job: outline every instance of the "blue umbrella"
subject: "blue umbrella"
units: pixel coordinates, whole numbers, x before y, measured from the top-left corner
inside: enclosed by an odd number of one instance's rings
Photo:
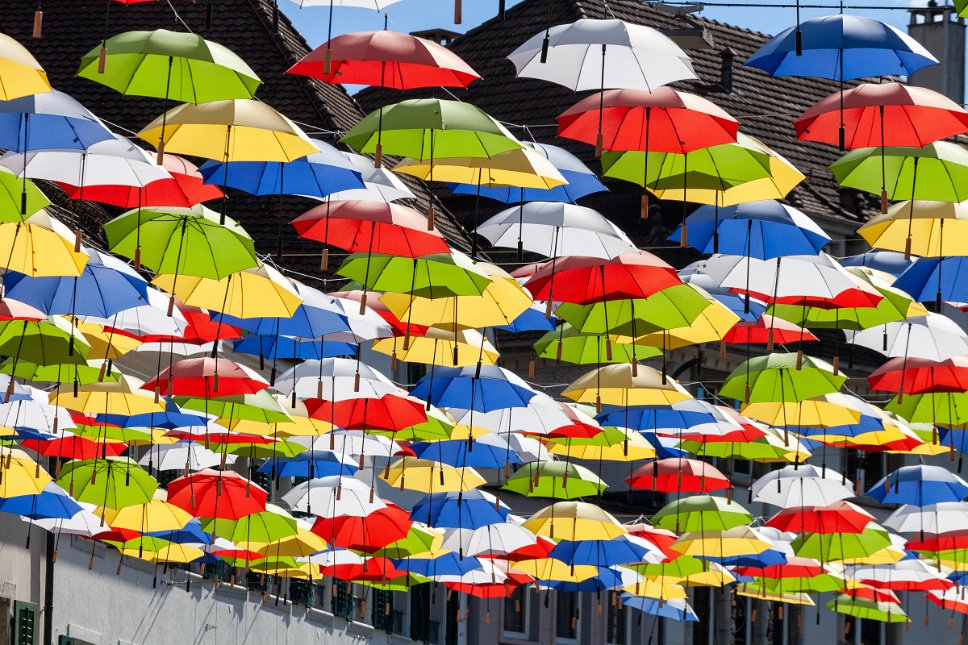
[[[810,19],[797,26],[788,28],[767,42],[746,61],[746,65],[761,69],[775,76],[808,76],[845,81],[863,77],[892,75],[907,76],[922,68],[939,62],[924,46],[894,27],[867,17],[841,14]]]
[[[231,187],[253,195],[298,195],[321,198],[339,191],[365,188],[361,174],[345,156],[332,146],[319,140],[312,140],[320,151],[290,162],[258,162],[252,161],[224,162],[208,161],[198,169],[207,184]]]
[[[703,253],[720,253],[752,257],[763,260],[790,255],[816,255],[831,239],[802,211],[773,200],[762,200],[721,208],[714,206],[700,206],[687,217],[685,225],[688,229],[689,244]],[[682,224],[667,238],[678,243],[681,238]]]
[[[548,557],[556,559],[571,565],[589,565],[603,567],[622,564],[641,563],[646,555],[651,552],[649,548],[622,536],[612,540],[586,540],[574,541],[562,540],[549,552]]]
[[[786,430],[806,437],[830,435],[848,437],[854,437],[871,432],[883,431],[884,427],[883,423],[879,418],[868,415],[862,414],[856,423],[851,424],[827,427],[793,426],[786,426]]]
[[[533,331],[550,331],[555,329],[558,321],[556,317],[546,317],[545,312],[545,307],[542,305],[533,305],[527,309],[516,318],[509,324],[495,327],[497,329],[514,333],[519,333]]]
[[[434,558],[422,558],[390,559],[396,569],[425,577],[431,577],[439,575],[461,575],[484,568],[478,558],[474,557],[463,558],[453,551]]]
[[[654,598],[639,596],[623,592],[622,599],[624,606],[639,610],[645,613],[682,622],[687,621],[698,622],[698,618],[687,602],[683,599],[677,599],[661,600]]]
[[[208,545],[212,544],[212,534],[204,531],[201,526],[199,519],[196,518],[189,521],[186,526],[180,529],[171,531],[161,531],[148,533],[144,534],[149,537],[155,537],[164,539],[170,542],[182,544],[203,544]]]
[[[523,463],[515,452],[510,450],[506,442],[503,446],[492,443],[485,439],[491,435],[471,442],[462,439],[415,443],[410,446],[418,458],[431,460],[456,467],[466,467],[496,469],[503,468],[506,463],[514,464]]]
[[[524,407],[536,394],[527,383],[514,374],[497,366],[437,367],[418,381],[411,393],[415,397],[423,399],[438,407],[451,407],[482,412],[511,407]]]
[[[85,249],[90,257],[81,275],[77,277],[31,277],[17,273],[9,273],[4,281],[5,296],[30,305],[49,315],[89,315],[106,319],[123,310],[148,305],[147,282],[125,263],[112,256],[90,249]]]
[[[98,414],[95,418],[96,422],[109,424],[127,428],[139,428],[143,427],[171,429],[206,425],[206,417],[200,413],[193,413],[183,412],[174,402],[166,401],[165,410],[161,412],[147,413],[129,416],[114,414]]]
[[[569,581],[541,581],[542,585],[554,589],[559,593],[582,592],[597,592],[606,589],[611,589],[624,586],[624,580],[621,572],[615,570],[608,567],[598,567],[599,574],[577,582]]]
[[[459,195],[477,195],[479,190],[480,196],[506,203],[518,203],[534,201],[561,202],[573,203],[586,195],[608,190],[595,174],[582,162],[569,152],[557,146],[537,143],[526,144],[545,157],[553,164],[568,183],[564,185],[548,189],[520,188],[508,186],[478,186],[474,184],[448,184],[452,192]]]
[[[289,318],[255,318],[241,319],[218,313],[214,319],[255,334],[264,335],[278,335],[311,339],[338,332],[350,332],[351,328],[341,305],[336,299],[318,290],[294,281],[292,286],[303,302]]]
[[[481,527],[505,522],[511,509],[502,503],[495,507],[495,499],[492,495],[476,490],[462,492],[443,492],[426,495],[415,504],[411,512],[411,519],[436,528],[449,528],[476,529]]]
[[[960,257],[946,257],[944,258],[920,258],[899,276],[892,286],[904,291],[920,302],[968,302],[968,258]]]
[[[905,259],[904,253],[893,251],[873,250],[865,253],[846,257],[841,260],[841,264],[845,267],[860,266],[882,271],[895,277],[899,276],[915,262],[915,258]]]
[[[0,512],[14,514],[33,519],[67,519],[72,517],[83,509],[66,491],[51,481],[40,494],[4,498],[0,498]]]
[[[233,341],[233,352],[275,359],[312,359],[319,360],[326,358],[349,356],[355,356],[358,349],[357,344],[335,341],[307,340],[285,336],[250,334]]]
[[[787,563],[787,556],[784,552],[772,549],[768,549],[760,553],[734,556],[723,558],[704,558],[728,567],[755,567],[760,568]]]
[[[712,413],[699,410],[683,409],[670,406],[632,406],[628,407],[612,406],[603,406],[602,412],[596,415],[595,419],[601,426],[616,427],[623,427],[641,431],[652,431],[657,429],[680,428],[689,428],[693,426],[718,421]]]
[[[109,131],[96,116],[69,95],[55,90],[51,92],[27,96],[9,101],[0,101],[0,148],[19,153],[45,149],[66,149],[83,150],[96,143],[114,138],[114,134]]]
[[[968,482],[942,467],[926,465],[917,465],[900,468],[874,484],[866,494],[881,503],[888,504],[905,504],[921,506],[945,502],[956,502],[968,497]]]
[[[357,466],[341,462],[338,456],[332,452],[325,450],[309,450],[292,457],[273,457],[266,460],[257,470],[261,473],[274,473],[278,477],[301,477],[310,479],[334,475],[346,475],[351,476],[359,470]]]

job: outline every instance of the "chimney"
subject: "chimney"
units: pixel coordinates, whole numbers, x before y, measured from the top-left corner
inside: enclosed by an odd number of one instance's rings
[[[907,33],[931,52],[942,63],[924,68],[910,76],[909,83],[938,91],[961,105],[965,100],[965,24],[963,18],[958,17],[956,10],[952,6],[938,7],[936,0],[931,0],[927,7],[910,9],[911,18]]]
[[[720,51],[721,59],[721,68],[720,85],[725,92],[732,92],[733,86],[733,69],[735,53],[731,48],[725,47]]]

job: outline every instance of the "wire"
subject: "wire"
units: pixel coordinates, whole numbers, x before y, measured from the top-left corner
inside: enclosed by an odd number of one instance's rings
[[[796,8],[797,4],[760,2],[721,2],[717,1],[703,2],[688,2],[676,0],[665,2],[642,2],[652,7],[659,5],[676,6],[697,6],[699,11],[707,7],[740,8],[763,8],[792,9]],[[926,4],[923,8],[909,5],[857,5],[835,4],[799,4],[800,9],[857,10],[863,10],[880,11],[884,10],[907,11],[921,8],[925,9],[932,8],[943,9],[947,7],[930,7]]]

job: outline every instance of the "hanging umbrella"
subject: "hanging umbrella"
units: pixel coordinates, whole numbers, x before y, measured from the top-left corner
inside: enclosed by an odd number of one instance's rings
[[[901,467],[875,483],[866,494],[881,503],[888,504],[906,504],[920,506],[945,502],[958,502],[968,496],[968,484],[959,476],[939,466],[925,465]]]
[[[851,483],[834,470],[825,468],[820,469],[809,464],[796,467],[788,466],[768,473],[754,482],[751,488],[752,499],[784,508],[796,506],[828,506],[834,503],[854,496]]]
[[[876,215],[857,230],[873,248],[907,253],[906,262],[903,266],[899,265],[895,275],[908,267],[911,255],[926,257],[960,256],[964,251],[962,234],[966,227],[964,220],[968,220],[968,202],[953,202],[918,200],[902,202],[892,205],[885,214]]]
[[[42,493],[52,480],[49,474],[24,452],[18,449],[8,448],[5,452],[0,470],[3,474],[3,478],[0,482],[0,499],[6,499],[30,495],[38,495]]]
[[[494,495],[480,490],[470,490],[459,492],[436,492],[422,498],[414,504],[410,516],[413,521],[420,522],[436,528],[453,528],[470,531],[490,526],[502,527],[510,512],[510,508],[498,501]]]
[[[688,459],[662,459],[639,467],[625,480],[631,488],[667,492],[675,492],[706,493],[721,489],[727,489],[733,487],[726,476],[709,463]]]
[[[597,506],[586,502],[564,501],[555,503],[536,512],[523,524],[523,528],[530,530],[537,535],[558,539],[567,539],[572,541],[585,540],[610,540],[626,534],[626,529],[611,515]]]
[[[427,460],[405,456],[389,465],[385,472],[379,475],[386,483],[401,490],[413,490],[426,493],[456,491],[466,491],[479,487],[487,482],[473,468],[467,467],[457,468]]]
[[[959,532],[968,529],[968,502],[956,501],[952,502],[941,502],[922,506],[902,505],[883,522],[885,526],[900,533],[940,534],[944,533]]]
[[[50,149],[63,149],[84,150],[95,144],[107,140],[114,140],[115,135],[108,130],[98,118],[68,94],[57,91],[47,91],[11,100],[0,101],[0,146],[9,151],[22,154],[31,151]]]
[[[861,533],[806,533],[799,536],[792,542],[791,547],[797,556],[816,559],[822,562],[853,561],[862,561],[891,545],[891,540],[887,531],[874,522],[870,522]]]
[[[363,517],[349,516],[331,517],[319,516],[312,527],[313,532],[321,537],[329,544],[337,547],[371,553],[406,538],[413,524],[405,510],[395,506],[389,506],[371,512]]]
[[[96,504],[102,507],[102,521],[105,517],[105,508],[118,509],[150,502],[159,484],[145,471],[127,457],[105,457],[86,460],[76,460],[65,463],[57,483],[78,501]]]
[[[551,81],[577,91],[613,88],[631,88],[650,91],[675,81],[696,78],[690,59],[672,40],[655,29],[614,19],[608,20],[581,19],[573,23],[554,26],[536,34],[507,56],[515,66],[519,77],[534,78]]]
[[[843,500],[838,500],[829,505],[819,506],[794,506],[781,509],[778,513],[766,521],[765,526],[793,533],[861,533],[874,518],[870,513],[851,503]]]
[[[554,499],[570,499],[599,495],[607,486],[605,482],[585,467],[566,462],[538,462],[527,464],[515,471],[502,487],[503,490],[512,491],[527,497],[542,497]]]
[[[911,622],[895,597],[895,601],[881,601],[869,598],[857,597],[854,592],[846,594],[840,593],[832,600],[827,603],[826,607],[830,610],[864,620],[870,620],[889,623],[900,623]]]
[[[206,469],[174,480],[168,484],[168,502],[183,509],[197,517],[203,517],[236,520],[251,514],[266,510],[267,491],[233,471],[218,471]]]
[[[147,391],[157,391],[163,396],[174,395],[214,397],[243,394],[254,394],[268,387],[268,382],[252,369],[226,358],[197,358],[180,360],[165,369],[141,387]]]
[[[372,346],[373,351],[391,356],[396,360],[413,363],[421,363],[429,365],[450,365],[454,367],[464,367],[478,365],[495,365],[500,356],[496,348],[479,332],[473,329],[459,329],[454,331],[431,327],[423,334],[401,339],[397,337],[380,339],[374,342]]]
[[[765,356],[749,359],[735,369],[724,381],[720,391],[721,395],[746,402],[767,401],[800,401],[829,393],[838,391],[846,380],[845,376],[836,374],[833,367],[824,361],[810,357],[801,357],[796,354],[772,354]]]
[[[365,85],[404,90],[426,87],[465,87],[481,77],[458,56],[436,42],[408,34],[385,30],[381,31],[368,31],[339,35],[308,54],[286,72],[308,76],[330,83]]]
[[[51,87],[46,73],[29,51],[13,38],[4,34],[0,40],[0,100],[7,101],[30,95],[51,92]]]
[[[925,316],[918,316],[895,322],[889,322],[880,327],[875,327],[855,332],[847,331],[847,341],[890,357],[914,357],[937,361],[941,361],[958,356],[968,354],[968,335],[952,320],[939,314],[929,313]]]
[[[330,200],[365,200],[390,202],[402,199],[416,199],[415,195],[401,180],[396,174],[383,167],[377,168],[372,160],[366,156],[340,151],[361,174],[364,185],[364,189],[354,189],[336,192],[329,195]]]
[[[503,408],[524,407],[537,393],[521,378],[506,369],[495,366],[481,366],[479,373],[476,367],[437,367],[421,379],[411,391],[412,396],[426,400],[430,403],[439,407],[454,407],[464,409],[471,409],[481,412]]]
[[[302,302],[291,282],[269,264],[263,264],[255,268],[249,268],[216,278],[193,275],[157,274],[152,284],[170,293],[173,298],[189,306],[201,307],[237,318],[292,317]]]
[[[617,364],[603,367],[587,373],[567,386],[561,394],[578,402],[623,406],[634,405],[667,405],[690,398],[689,394],[674,380],[665,376],[655,369],[647,366],[639,366],[634,373],[630,364]]]
[[[707,531],[724,531],[732,528],[749,524],[752,520],[750,513],[738,503],[726,499],[707,495],[699,495],[683,498],[669,503],[653,516],[652,523],[657,528],[688,532]]]
[[[358,479],[335,476],[312,479],[299,484],[282,496],[282,500],[294,511],[311,513],[323,518],[330,518],[344,516],[365,517],[376,511],[387,507],[386,503],[379,498],[370,496],[371,488]]]
[[[600,333],[585,333],[577,330],[566,322],[555,330],[549,331],[535,342],[534,349],[536,357],[580,365],[608,363],[631,363],[662,355],[661,350],[649,346],[620,343],[612,343]]]

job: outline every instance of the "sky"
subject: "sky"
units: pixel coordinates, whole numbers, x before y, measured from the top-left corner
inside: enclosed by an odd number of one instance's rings
[[[499,0],[463,0],[463,25],[453,24],[454,0],[402,0],[387,9],[390,29],[406,32],[440,27],[462,32],[496,15]],[[698,15],[755,30],[774,34],[795,23],[795,11],[791,8],[779,8],[707,7]],[[279,0],[283,10],[293,21],[313,47],[327,41],[328,3],[324,0],[311,0],[324,6],[297,7],[298,0]],[[334,15],[333,34],[383,28],[383,14],[359,8],[336,8]],[[872,10],[848,9],[849,12],[869,16],[905,29],[908,21],[908,12],[898,10]],[[801,19],[837,13],[837,3],[830,0],[802,0],[806,4],[828,4],[830,9],[802,9]],[[875,6],[895,5],[902,7],[911,4],[902,0],[865,0],[848,2],[851,7],[864,5]],[[792,0],[755,0],[759,3],[791,4]],[[508,8],[523,0],[507,0]]]

